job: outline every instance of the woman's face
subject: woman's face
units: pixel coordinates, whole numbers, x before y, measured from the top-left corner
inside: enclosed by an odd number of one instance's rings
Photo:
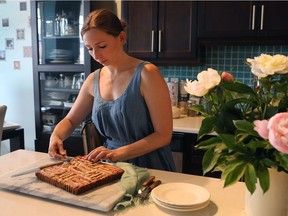
[[[118,54],[122,51],[123,47],[122,45],[123,45],[121,38],[121,32],[120,35],[116,37],[106,33],[106,32],[93,28],[95,29],[91,29],[84,34],[83,37],[84,44],[88,50],[88,51],[93,58],[98,62],[104,66],[107,66],[114,63],[112,62],[117,59]]]

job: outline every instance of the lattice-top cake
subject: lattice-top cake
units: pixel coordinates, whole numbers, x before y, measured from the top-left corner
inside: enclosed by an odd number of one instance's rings
[[[94,163],[79,156],[74,158],[68,163],[64,163],[60,165],[56,165],[45,168],[35,173],[38,179],[63,189],[74,194],[80,194],[98,186],[108,183],[120,178],[124,172],[121,168],[105,163],[97,162],[99,163]]]

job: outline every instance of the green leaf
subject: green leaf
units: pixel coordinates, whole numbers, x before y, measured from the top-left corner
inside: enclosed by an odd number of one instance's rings
[[[215,148],[210,148],[210,149],[206,151],[203,157],[202,162],[202,166],[203,172],[204,174],[212,170],[215,166],[217,162],[220,155],[219,154],[215,154],[214,149]]]
[[[247,146],[247,147],[251,149],[264,148],[266,147],[268,142],[266,141],[260,140],[256,140],[258,141],[252,141],[245,145]]]
[[[282,166],[283,169],[287,171],[285,172],[288,172],[288,154],[284,154],[280,152],[275,152],[276,161],[278,161],[280,166]]]
[[[251,135],[257,137],[261,138],[258,133],[254,130],[254,124],[245,120],[235,120],[234,123],[235,127],[239,130],[246,132]]]
[[[203,136],[213,132],[214,126],[214,125],[217,121],[217,118],[213,116],[214,117],[208,117],[204,118],[201,124],[201,126],[198,133],[198,137],[199,139],[203,137]]]
[[[214,136],[216,137],[212,137],[208,139],[202,141],[198,143],[195,147],[195,148],[202,149],[208,149],[215,146],[216,145],[221,142],[222,142],[220,138],[221,137]]]
[[[244,163],[238,163],[240,162],[233,163],[235,162],[231,163],[227,167],[228,170],[229,168],[229,171],[226,176],[224,184],[224,187],[226,187],[230,185],[234,184],[240,180],[244,174],[246,167]],[[225,170],[222,172],[225,173]]]
[[[225,145],[231,150],[238,152],[244,153],[244,154],[248,153],[245,147],[240,143],[236,143],[235,136],[231,134],[219,134],[219,136]]]
[[[188,109],[190,109],[198,112],[205,113],[205,111],[203,105],[199,104],[197,104],[192,106]]]
[[[236,92],[240,94],[249,94],[249,95],[257,97],[257,95],[251,87],[245,84],[237,82],[231,83],[233,82],[224,82],[226,83],[222,83],[220,86],[225,89]]]
[[[244,176],[245,183],[247,188],[251,194],[253,194],[256,188],[257,178],[256,172],[253,165],[249,163],[246,166],[246,168]]]
[[[267,191],[268,191],[270,184],[270,180],[269,173],[267,167],[260,167],[262,168],[258,168],[257,173],[256,171],[259,181],[260,185],[264,193]]]

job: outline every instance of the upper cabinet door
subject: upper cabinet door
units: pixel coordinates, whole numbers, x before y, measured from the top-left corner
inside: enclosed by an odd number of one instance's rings
[[[122,6],[122,18],[128,23],[126,51],[132,56],[160,63],[166,62],[171,64],[177,62],[191,61],[197,58],[196,38],[197,34],[197,3],[190,1],[123,1]]]
[[[204,1],[198,3],[198,34],[199,38],[222,38],[242,40],[245,39],[280,39],[288,36],[288,28],[287,24],[288,20],[288,1],[235,1]]]
[[[157,37],[158,43],[158,58],[178,58],[191,59],[196,58],[197,52],[196,48],[197,26],[197,5],[191,1],[160,1],[159,4],[158,39]]]
[[[126,49],[129,54],[135,57],[140,58],[157,58],[157,53],[155,47],[155,40],[157,28],[157,2],[151,1],[122,1],[122,18],[126,21],[128,25],[127,30],[127,38]]]
[[[276,2],[270,1],[262,1],[264,2],[259,2],[259,6],[258,7],[260,12],[259,23],[259,36],[283,38],[285,37],[287,40],[288,34],[288,1],[274,1]]]
[[[208,2],[204,1],[198,3],[198,36],[201,38],[206,38],[225,37],[223,38],[232,37],[239,37],[255,35],[257,34],[255,32],[251,31],[253,23],[253,9],[252,2],[246,1],[238,2],[230,1],[220,2],[216,1]]]

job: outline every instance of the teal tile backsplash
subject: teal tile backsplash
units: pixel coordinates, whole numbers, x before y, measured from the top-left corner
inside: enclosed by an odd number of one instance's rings
[[[186,78],[191,80],[195,80],[198,73],[208,68],[212,68],[218,71],[224,71],[231,72],[234,76],[237,81],[245,83],[248,85],[253,86],[253,75],[250,70],[250,67],[246,63],[246,58],[253,58],[263,53],[271,55],[279,54],[288,55],[288,46],[281,46],[219,46],[207,47],[205,53],[205,58],[204,65],[198,66],[158,66],[163,76],[168,78],[175,77],[179,78],[179,80],[186,80]]]

